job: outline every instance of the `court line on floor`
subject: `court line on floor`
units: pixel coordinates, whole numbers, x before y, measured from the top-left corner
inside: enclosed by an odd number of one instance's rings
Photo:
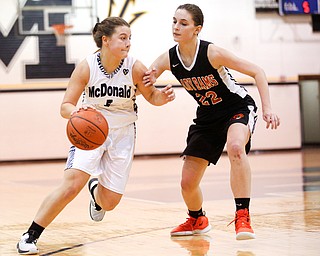
[[[57,254],[63,252],[69,251],[73,249],[100,242],[102,242],[115,239],[137,235],[145,234],[150,233],[155,231],[159,231],[173,228],[172,226],[170,227],[166,227],[149,230],[131,233],[129,234],[120,235],[94,241],[85,243],[82,243],[67,247],[61,249],[46,253],[42,254],[38,254],[41,256],[48,256]],[[316,210],[320,210],[320,207],[315,207],[317,208],[312,208],[305,210],[288,211],[276,212],[272,213],[273,215],[289,213],[300,212],[312,211]],[[220,220],[219,216],[215,216],[213,221],[211,218],[209,218],[210,222],[216,222],[227,221],[227,217],[223,216],[222,215]],[[265,213],[267,214],[256,214],[255,217],[259,216],[270,215],[270,213]]]
[[[76,248],[82,247],[87,245],[106,241],[120,238],[127,237],[134,235],[138,235],[145,234],[156,231],[159,231],[172,228],[173,227],[165,227],[156,229],[153,228],[152,230],[142,231],[128,234],[115,236],[104,239],[102,239],[90,242],[77,244],[75,245],[63,248],[50,252],[42,254],[38,254],[41,256],[45,256],[54,255],[58,253],[69,251]]]

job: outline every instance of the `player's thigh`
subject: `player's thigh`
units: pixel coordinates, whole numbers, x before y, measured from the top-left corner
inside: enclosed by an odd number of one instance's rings
[[[105,152],[100,162],[101,173],[99,176],[99,182],[103,187],[116,193],[117,194],[123,194],[128,180],[131,169],[134,154],[135,138],[135,132],[134,123],[125,127],[118,128],[113,130],[110,139],[112,142],[112,147],[108,148]],[[117,195],[112,196],[117,198]]]
[[[248,126],[242,123],[232,123],[228,129],[227,136],[227,149],[228,151],[234,147],[244,147],[247,143],[250,137],[250,131]]]

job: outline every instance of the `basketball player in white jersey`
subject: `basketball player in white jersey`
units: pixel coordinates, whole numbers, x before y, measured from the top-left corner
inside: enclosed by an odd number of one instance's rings
[[[61,115],[68,120],[77,110],[77,102],[81,96],[83,106],[90,106],[102,112],[109,124],[109,133],[106,142],[97,149],[86,151],[71,147],[67,161],[62,185],[45,198],[27,232],[23,234],[17,245],[17,249],[20,254],[35,254],[39,252],[36,243],[42,232],[64,208],[67,204],[73,200],[87,183],[91,176],[98,176],[89,181],[89,189],[92,197],[89,208],[91,218],[95,221],[101,221],[106,211],[114,209],[120,201],[124,192],[133,160],[135,140],[135,122],[137,118],[137,107],[135,103],[137,89],[147,101],[156,106],[164,105],[176,98],[170,84],[161,90],[152,87],[145,87],[142,80],[147,68],[139,61],[128,55],[130,47],[131,32],[129,24],[120,17],[110,17],[96,24],[93,30],[93,35],[95,42],[99,49],[96,53],[90,55],[77,66],[71,76],[61,107]]]

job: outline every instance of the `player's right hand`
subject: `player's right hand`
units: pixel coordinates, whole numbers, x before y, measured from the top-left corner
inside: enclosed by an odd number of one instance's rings
[[[152,86],[156,81],[156,69],[154,68],[147,70],[144,75],[143,78],[143,82],[145,86]]]

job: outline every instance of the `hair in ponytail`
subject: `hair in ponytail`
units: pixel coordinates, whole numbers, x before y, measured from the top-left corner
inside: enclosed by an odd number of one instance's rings
[[[119,17],[109,17],[105,19],[100,23],[96,23],[92,31],[92,34],[95,42],[98,48],[101,48],[102,46],[102,36],[104,36],[111,37],[115,31],[115,29],[119,26],[125,26],[130,27],[129,23],[124,20],[123,18]]]

